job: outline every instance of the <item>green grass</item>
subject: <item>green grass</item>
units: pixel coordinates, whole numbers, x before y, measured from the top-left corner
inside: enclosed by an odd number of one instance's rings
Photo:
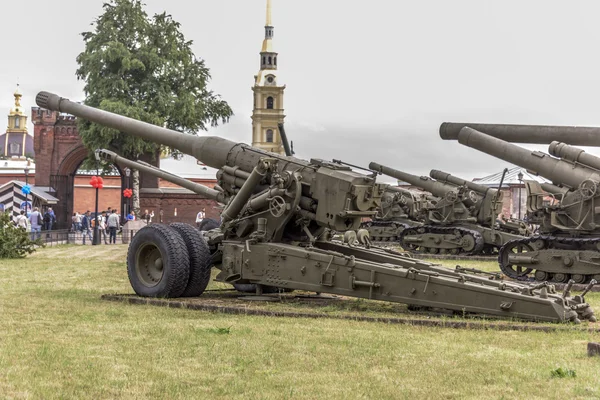
[[[600,398],[600,359],[586,357],[587,341],[600,341],[600,334],[573,329],[558,333],[479,331],[427,328],[325,319],[298,319],[239,316],[100,301],[100,295],[106,293],[132,293],[125,270],[123,246],[65,247],[43,249],[25,260],[0,261],[0,398],[65,399],[209,398],[224,399],[371,399],[558,398]],[[372,314],[380,312],[372,302],[362,301]],[[594,304],[600,303],[599,295],[589,297]],[[450,261],[450,266],[463,262]],[[555,371],[574,371],[562,374]]]

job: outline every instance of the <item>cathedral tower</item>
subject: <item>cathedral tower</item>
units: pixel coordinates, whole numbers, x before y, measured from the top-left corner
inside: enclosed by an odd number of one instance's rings
[[[285,85],[279,87],[277,79],[277,60],[278,54],[273,50],[272,43],[274,32],[271,19],[271,0],[267,0],[267,8],[265,32],[265,37],[260,54],[260,69],[258,73],[255,77],[255,83],[252,89],[254,96],[254,102],[252,118],[253,133],[252,140],[252,145],[261,149],[275,153],[284,154],[284,149],[278,129],[278,124],[283,122],[285,117],[283,104]]]
[[[33,138],[27,132],[27,117],[21,104],[22,93],[18,87],[14,94],[15,102],[8,115],[8,124],[6,132],[0,136],[0,155],[7,157],[11,157],[15,156],[19,157],[26,156],[33,157]]]

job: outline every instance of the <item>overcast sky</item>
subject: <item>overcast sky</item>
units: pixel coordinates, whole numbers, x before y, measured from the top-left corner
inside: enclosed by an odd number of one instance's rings
[[[439,169],[469,178],[498,172],[508,164],[453,142],[441,141],[437,130],[443,121],[459,121],[600,126],[600,3],[596,1],[528,0],[432,0],[428,1],[380,0],[273,0],[274,45],[279,54],[279,82],[287,85],[285,101],[287,133],[292,137],[298,157],[340,159],[363,166],[374,160],[415,174],[428,174],[430,169]],[[0,17],[0,115],[6,115],[13,102],[12,94],[18,80],[24,93],[23,104],[29,111],[39,90],[49,90],[74,100],[83,100],[82,83],[75,78],[76,56],[84,49],[80,33],[93,28],[89,25],[102,11],[103,0],[29,0],[25,2],[2,2]],[[251,140],[252,83],[259,66],[259,53],[264,33],[266,0],[146,0],[148,14],[166,11],[181,23],[186,38],[194,41],[195,55],[206,60],[212,74],[211,88],[229,102],[236,115],[230,123],[210,132],[244,143]],[[587,149],[598,156],[600,149]]]

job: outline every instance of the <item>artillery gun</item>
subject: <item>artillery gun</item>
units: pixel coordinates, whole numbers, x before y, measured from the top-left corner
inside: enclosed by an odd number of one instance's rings
[[[435,201],[435,198],[397,187],[390,186],[385,189],[376,215],[369,221],[361,224],[361,228],[366,229],[369,233],[371,240],[378,242],[397,242],[405,229],[420,226],[422,225],[422,215],[421,208],[424,201]]]
[[[404,248],[415,252],[474,255],[484,253],[490,253],[498,249],[506,242],[522,237],[526,230],[515,229],[507,224],[499,225],[496,220],[502,209],[502,195],[500,191],[455,177],[442,171],[432,170],[429,177],[420,177],[372,162],[368,168],[403,181],[427,191],[439,199],[435,202],[429,202],[421,208],[425,216],[425,225],[404,229],[400,236],[400,243]]]
[[[469,127],[463,127],[457,137],[460,143],[519,166],[550,180],[553,184],[542,184],[532,181],[526,181],[527,197],[527,213],[531,222],[539,225],[538,234],[534,236],[510,241],[500,250],[499,259],[500,267],[505,274],[513,278],[522,278],[531,274],[539,281],[567,282],[570,278],[577,283],[581,283],[600,278],[600,198],[598,187],[600,180],[600,159],[581,150],[564,143],[552,142],[549,147],[550,155],[537,151],[531,151],[480,132]]]
[[[194,287],[197,296],[202,293],[213,266],[219,271],[215,280],[226,283],[255,284],[259,294],[264,287],[279,287],[403,303],[420,307],[440,308],[469,313],[542,321],[596,321],[593,312],[582,295],[557,294],[553,286],[545,283],[534,286],[512,282],[505,282],[462,270],[450,270],[437,265],[401,256],[390,250],[368,249],[335,243],[329,240],[329,230],[345,231],[359,228],[361,219],[375,214],[385,188],[372,177],[353,172],[350,168],[315,159],[307,161],[288,156],[281,156],[214,136],[200,137],[184,134],[72,102],[50,93],[40,92],[35,100],[40,107],[66,113],[190,154],[207,165],[219,169],[219,189],[198,190],[205,196],[225,203],[221,227],[210,232],[209,237],[212,253],[202,236],[188,234],[189,230],[161,224],[151,224],[138,231],[131,241],[127,257],[128,277],[137,295],[153,297],[178,297],[188,289],[193,276],[200,277]]]

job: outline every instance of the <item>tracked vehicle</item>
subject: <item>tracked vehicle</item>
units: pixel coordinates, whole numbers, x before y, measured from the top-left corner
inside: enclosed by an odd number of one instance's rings
[[[69,101],[47,92],[40,92],[35,100],[40,107],[68,113],[113,129],[171,147],[193,156],[212,167],[220,169],[218,189],[200,189],[202,195],[225,203],[221,227],[209,232],[208,244],[201,238],[163,224],[151,224],[140,230],[131,241],[127,258],[128,279],[137,295],[156,297],[179,297],[189,287],[192,274],[200,277],[203,285],[213,266],[219,271],[216,280],[231,284],[255,284],[259,294],[266,287],[279,287],[403,303],[420,307],[449,309],[461,313],[475,313],[500,317],[556,322],[565,321],[596,320],[583,295],[573,296],[567,291],[560,295],[548,284],[531,285],[491,279],[486,275],[450,270],[437,265],[401,256],[390,250],[367,249],[331,242],[330,231],[358,230],[362,217],[372,217],[377,211],[386,186],[377,183],[374,177],[357,173],[346,167],[316,159],[308,161],[288,156],[282,156],[217,137],[199,137],[183,134]]]
[[[542,184],[532,181],[526,181],[527,197],[527,212],[530,221],[539,225],[539,234],[531,237],[514,240],[505,244],[499,255],[500,268],[508,277],[521,278],[532,276],[539,281],[567,282],[571,279],[577,283],[583,283],[600,278],[600,193],[598,187],[600,180],[600,159],[581,150],[561,142],[551,142],[548,154],[536,151],[530,151],[464,126],[457,137],[460,143],[527,169],[552,181],[554,184]]]
[[[497,220],[502,208],[502,195],[500,191],[458,178],[442,171],[432,170],[429,177],[420,177],[372,162],[368,168],[406,182],[429,192],[438,199],[434,202],[427,202],[421,209],[425,220],[424,225],[405,229],[400,234],[400,243],[404,249],[419,253],[476,255],[485,253],[490,254],[496,251],[508,241],[521,238],[527,231],[524,226],[498,222]]]
[[[403,231],[408,228],[418,227],[423,225],[421,208],[424,202],[433,202],[436,200],[431,196],[427,197],[411,191],[400,188],[389,186],[384,192],[376,215],[370,221],[361,223],[361,228],[366,229],[369,233],[371,240],[375,242],[388,242],[393,243],[398,242]]]

